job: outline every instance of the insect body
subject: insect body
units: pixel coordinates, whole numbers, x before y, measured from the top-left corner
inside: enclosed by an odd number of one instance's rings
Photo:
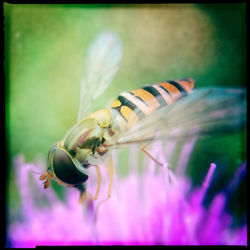
[[[156,139],[186,138],[198,134],[207,134],[215,131],[217,132],[234,129],[244,125],[246,112],[245,95],[245,89],[234,89],[206,88],[195,91],[192,90],[194,86],[194,80],[190,78],[160,82],[145,86],[139,89],[121,93],[109,108],[105,108],[88,115],[88,112],[91,102],[103,92],[111,82],[119,67],[122,51],[121,43],[117,36],[109,32],[104,32],[93,42],[88,51],[84,74],[81,82],[79,110],[77,124],[68,131],[62,140],[51,146],[48,157],[48,167],[46,172],[39,178],[44,181],[44,188],[48,188],[51,177],[55,179],[59,184],[78,188],[81,192],[80,201],[84,201],[88,195],[85,184],[88,178],[88,169],[91,165],[96,167],[98,179],[98,185],[95,196],[97,198],[100,190],[101,182],[101,174],[98,166],[109,157],[109,183],[108,196],[110,196],[113,176],[113,164],[111,156],[111,149],[136,143],[149,143]],[[146,153],[145,148],[141,149]]]
[[[161,108],[174,102],[179,98],[184,96],[190,92],[194,86],[194,82],[192,78],[183,79],[174,81],[171,80],[150,85],[145,86],[139,89],[121,93],[117,99],[112,103],[112,108],[118,110],[120,115],[123,118],[118,117],[116,118],[120,124],[121,129],[123,127],[122,124],[124,119],[129,125],[135,124],[139,119],[151,114],[155,110]]]

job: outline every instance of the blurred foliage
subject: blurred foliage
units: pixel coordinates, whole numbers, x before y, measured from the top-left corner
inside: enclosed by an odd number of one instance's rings
[[[92,111],[110,104],[120,92],[141,87],[146,84],[164,80],[192,76],[196,81],[196,87],[211,86],[246,86],[246,21],[245,4],[191,4],[137,5],[88,5],[10,4],[4,3],[4,9],[5,59],[4,63],[6,84],[6,119],[7,147],[9,159],[9,170],[11,170],[13,156],[23,153],[27,161],[31,161],[39,155],[45,158],[51,144],[62,137],[69,128],[74,125],[76,119],[79,99],[79,89],[84,57],[89,44],[99,32],[107,29],[112,30],[120,36],[124,47],[124,54],[120,69],[113,82],[104,94],[93,103]],[[193,176],[193,180],[196,185],[200,184],[201,176],[204,176],[211,161],[215,161],[224,168],[226,178],[230,178],[235,170],[246,157],[246,132],[241,132],[220,138],[214,138],[210,140],[198,142],[190,163],[189,173]],[[10,198],[15,196],[15,188],[13,180],[13,174],[10,174]],[[123,169],[128,166],[120,162]]]

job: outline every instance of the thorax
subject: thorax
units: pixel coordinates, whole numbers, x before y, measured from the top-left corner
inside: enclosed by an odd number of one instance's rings
[[[72,156],[76,158],[84,165],[90,164],[91,165],[97,165],[104,161],[110,154],[110,150],[108,147],[108,145],[112,139],[112,138],[119,130],[119,126],[111,109],[102,109],[95,112],[88,117],[78,122],[65,136],[62,141],[64,147]]]

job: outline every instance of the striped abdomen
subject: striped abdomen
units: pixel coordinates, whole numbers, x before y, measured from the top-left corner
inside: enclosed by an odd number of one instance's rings
[[[133,124],[140,119],[140,118],[153,112],[154,110],[170,104],[189,93],[194,86],[194,81],[191,77],[178,80],[172,80],[161,82],[156,83],[151,85],[147,85],[139,89],[121,93],[116,100],[112,104],[111,108],[116,109],[119,113],[121,117],[116,117],[120,125],[121,122],[121,118],[130,125],[131,121]]]

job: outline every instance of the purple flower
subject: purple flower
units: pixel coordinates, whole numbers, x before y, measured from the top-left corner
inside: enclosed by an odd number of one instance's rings
[[[15,169],[17,182],[21,197],[22,216],[20,220],[10,221],[7,231],[12,247],[34,247],[38,245],[153,245],[247,245],[247,225],[237,229],[230,228],[234,218],[225,211],[226,197],[224,193],[217,194],[213,199],[209,207],[205,208],[202,203],[210,184],[213,174],[216,170],[216,165],[212,163],[203,183],[199,188],[192,190],[191,181],[185,175],[185,171],[195,140],[188,141],[183,147],[180,156],[185,158],[178,161],[176,171],[178,176],[168,168],[164,157],[171,154],[174,149],[175,145],[170,143],[164,147],[158,142],[154,146],[155,151],[150,153],[164,163],[164,167],[158,167],[150,158],[145,158],[145,170],[141,174],[138,170],[138,164],[139,160],[135,148],[131,148],[129,165],[131,169],[127,177],[116,177],[115,179],[111,198],[107,201],[102,203],[96,210],[99,199],[88,206],[78,204],[79,193],[74,188],[65,188],[65,201],[60,200],[52,188],[44,190],[34,171],[42,171],[44,163],[33,164],[24,162],[24,157],[18,156],[15,160]],[[107,191],[107,181],[105,168],[101,166],[103,178],[103,183],[100,194],[100,200],[105,199]],[[90,177],[87,184],[90,192],[94,193],[96,182],[93,168],[90,172]],[[115,156],[115,162],[120,161]]]

